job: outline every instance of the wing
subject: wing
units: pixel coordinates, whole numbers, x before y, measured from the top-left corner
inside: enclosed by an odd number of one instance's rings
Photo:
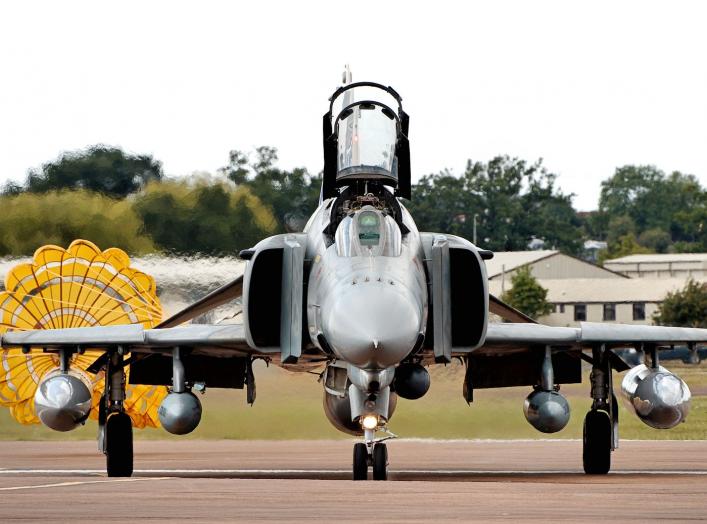
[[[493,313],[510,322],[529,323],[537,323],[536,321],[522,312],[505,303],[495,296],[489,293],[489,309],[490,313]]]
[[[601,344],[607,349],[611,367],[619,372],[628,369],[632,366],[614,350],[621,348],[669,349],[676,344],[694,348],[695,344],[707,342],[707,329],[654,326],[609,324],[584,322],[578,328],[564,327],[553,327],[539,324],[521,323],[492,323],[488,325],[485,343],[471,352],[455,347],[454,355],[467,359],[475,388],[486,388],[531,385],[536,385],[546,346],[551,348],[556,384],[581,383],[581,360],[592,362],[592,356],[583,352]]]
[[[548,345],[576,349],[586,349],[598,344],[603,344],[611,348],[645,345],[668,346],[682,344],[688,345],[707,342],[707,329],[659,326],[611,324],[604,323],[582,322],[579,328],[561,327],[553,327],[540,324],[518,323],[492,323],[488,325],[486,340],[485,344],[473,353],[484,353],[527,348],[540,345]]]
[[[249,347],[245,338],[244,329],[241,324],[223,325],[210,325],[192,324],[183,327],[147,329],[140,325],[125,325],[20,331],[14,331],[3,334],[0,340],[3,347],[41,347],[51,351],[66,348],[77,348],[106,349],[118,346],[122,346],[134,353],[170,353],[173,347],[190,347],[193,354],[206,354],[226,357],[233,356],[243,356],[266,353],[256,351]]]
[[[218,288],[202,298],[188,306],[184,309],[158,324],[156,328],[170,328],[179,325],[228,302],[242,297],[243,285],[243,276],[241,275],[232,281]]]
[[[278,362],[281,352],[256,351],[247,345],[243,325],[208,325],[192,324],[183,327],[148,329],[140,325],[126,325],[6,332],[0,339],[2,347],[43,348],[47,351],[56,351],[67,348],[84,350],[88,349],[102,351],[120,346],[131,352],[129,380],[131,384],[154,385],[172,385],[172,349],[178,347],[184,350],[184,358],[188,380],[193,383],[201,382],[210,387],[243,388],[250,359],[258,356]],[[87,370],[96,373],[104,364],[102,356]]]

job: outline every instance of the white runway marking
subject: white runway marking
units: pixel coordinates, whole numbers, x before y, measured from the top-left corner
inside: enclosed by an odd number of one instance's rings
[[[157,478],[153,477],[151,478],[127,478],[103,480],[79,481],[66,482],[47,484],[18,486],[4,487],[0,487],[0,491],[28,490],[29,489],[42,489],[56,487],[64,487],[90,484],[124,482],[133,482],[153,480],[165,480],[171,477],[167,477]]]
[[[159,480],[170,479],[169,475],[175,476],[186,475],[218,475],[227,476],[250,475],[332,475],[351,474],[351,469],[136,469],[133,474],[140,475],[168,475],[163,477],[133,478],[74,482],[75,484],[155,479]],[[471,475],[520,475],[524,476],[541,475],[562,475],[585,474],[580,470],[468,470],[446,469],[429,470],[423,469],[413,469],[399,470],[391,468],[389,472],[393,474],[410,475],[425,475],[423,474],[456,476]],[[0,476],[19,475],[105,475],[105,470],[101,469],[6,469],[0,471]],[[615,470],[609,474],[618,475],[707,475],[707,470]],[[11,488],[0,488],[1,491]]]

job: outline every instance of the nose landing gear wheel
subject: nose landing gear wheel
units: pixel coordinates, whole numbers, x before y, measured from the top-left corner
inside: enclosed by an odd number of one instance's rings
[[[585,473],[590,474],[607,474],[610,469],[611,450],[612,438],[612,424],[609,415],[605,411],[592,410],[587,413],[584,423],[583,438],[583,465]]]
[[[366,446],[364,443],[358,443],[354,445],[353,452],[353,481],[362,480],[367,480],[368,468],[368,454]]]
[[[109,477],[130,477],[133,472],[133,449],[132,426],[130,417],[124,413],[113,413],[107,418],[105,426],[105,449],[107,469],[107,473]]]
[[[387,480],[387,473],[388,457],[386,444],[382,443],[378,443],[374,445],[372,461],[373,463],[373,480]]]

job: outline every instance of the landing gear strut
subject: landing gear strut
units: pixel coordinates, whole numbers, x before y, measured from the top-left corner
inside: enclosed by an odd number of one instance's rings
[[[372,466],[373,480],[387,480],[387,472],[388,460],[387,445],[382,442],[374,442],[374,430],[364,429],[365,443],[358,443],[354,445],[353,454],[353,480],[367,480],[368,476],[368,467]]]
[[[586,474],[608,474],[611,464],[611,452],[618,447],[618,406],[613,390],[612,370],[605,345],[593,347],[592,354],[593,365],[590,376],[591,388],[591,394],[593,401],[591,409],[585,417],[583,432],[583,467]]]
[[[353,462],[353,480],[366,480],[368,476],[368,468],[371,467],[373,472],[373,480],[387,480],[387,446],[382,442],[396,436],[387,430],[386,425],[395,407],[395,397],[390,388],[395,375],[395,368],[391,367],[381,370],[371,371],[361,369],[348,365],[347,372],[348,392],[351,421],[359,424],[363,432],[364,442],[354,445]],[[378,439],[374,437],[377,430],[385,431],[391,436]]]
[[[132,423],[130,417],[124,411],[125,387],[126,389],[122,347],[111,354],[106,368],[106,383],[105,394],[100,403],[99,422],[99,448],[106,456],[106,469],[109,477],[130,477],[133,472],[133,446]]]

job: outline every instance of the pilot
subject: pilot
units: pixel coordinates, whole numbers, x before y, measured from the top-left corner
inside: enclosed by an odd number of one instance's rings
[[[339,256],[399,256],[401,252],[401,234],[400,229],[393,219],[372,206],[366,205],[360,210],[344,218],[337,229],[335,236],[336,249]]]

